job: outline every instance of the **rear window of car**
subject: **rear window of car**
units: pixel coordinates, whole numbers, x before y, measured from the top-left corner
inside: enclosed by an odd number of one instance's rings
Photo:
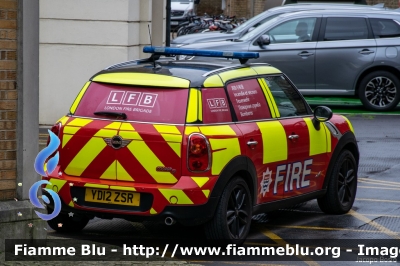
[[[373,18],[370,19],[370,20],[373,31],[375,37],[384,38],[399,37],[400,35],[400,23],[395,21],[391,19]]]
[[[188,94],[188,89],[158,88],[139,87],[122,85],[109,84],[92,82],[80,102],[74,115],[88,117],[93,117],[113,119],[111,115],[94,115],[95,112],[123,113],[127,116],[126,120],[144,122],[183,124],[185,123]]]
[[[363,39],[368,39],[368,29],[367,22],[365,18],[343,17],[332,17],[327,19],[327,22],[325,32],[324,41],[350,40]]]

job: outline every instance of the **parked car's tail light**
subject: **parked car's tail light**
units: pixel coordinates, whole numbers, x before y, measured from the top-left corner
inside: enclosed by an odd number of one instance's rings
[[[58,124],[53,125],[50,130],[57,136],[59,137],[59,135],[61,128],[61,123],[56,123]],[[50,142],[50,135],[49,137],[48,135],[47,142],[46,146],[48,146]]]
[[[205,171],[209,170],[210,166],[210,147],[208,141],[204,135],[194,133],[189,136],[188,145],[188,169],[191,171],[197,172],[201,171]]]

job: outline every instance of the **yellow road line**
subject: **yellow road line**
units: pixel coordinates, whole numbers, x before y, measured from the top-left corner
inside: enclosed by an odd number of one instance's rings
[[[333,231],[344,231],[361,232],[376,233],[380,233],[379,231],[373,230],[366,230],[347,228],[333,228],[327,227],[309,226],[304,226],[286,225],[267,225],[270,226],[281,228],[295,229],[314,230]]]
[[[396,203],[400,204],[400,201],[396,200],[388,200],[376,199],[360,198],[356,198],[356,201],[366,201],[381,202],[385,202]]]
[[[351,215],[356,218],[375,228],[381,232],[395,239],[400,239],[400,237],[398,233],[390,230],[390,229],[387,228],[368,218],[361,214],[356,212],[357,211],[350,210],[348,214]]]
[[[400,185],[391,184],[381,183],[372,182],[366,181],[359,181],[359,183],[373,185],[377,185],[385,187],[391,187],[400,188]]]
[[[372,214],[364,213],[360,213],[361,215],[368,216],[378,216],[392,218],[400,218],[400,216],[395,215],[379,214]]]
[[[400,186],[400,182],[389,181],[379,180],[367,178],[360,178],[357,180],[362,181],[367,181],[379,183],[386,184],[391,184]]]
[[[362,188],[373,189],[388,190],[393,190],[400,191],[400,187],[398,188],[392,188],[386,187],[388,188],[378,187],[374,187],[362,186],[358,186],[358,188]]]
[[[261,229],[259,226],[259,228],[262,234],[263,234],[278,244],[282,246],[288,244],[287,242],[271,231],[267,229]],[[319,264],[308,257],[299,255],[300,256],[296,256],[306,263],[307,265],[312,266],[319,266]]]

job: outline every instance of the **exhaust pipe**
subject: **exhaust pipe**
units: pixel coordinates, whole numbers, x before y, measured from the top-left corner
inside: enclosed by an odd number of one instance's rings
[[[165,224],[169,226],[170,226],[176,223],[176,220],[174,218],[170,217],[166,217],[165,220]]]

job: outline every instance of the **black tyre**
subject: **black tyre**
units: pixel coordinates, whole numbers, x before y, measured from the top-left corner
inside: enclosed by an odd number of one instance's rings
[[[330,174],[325,177],[330,179],[329,180],[326,194],[322,198],[318,198],[318,205],[323,212],[330,214],[343,214],[348,212],[352,207],[355,199],[357,188],[357,163],[352,153],[347,150],[343,150],[338,157]]]
[[[365,108],[369,110],[376,111],[387,111],[395,108],[398,104],[400,100],[400,82],[396,75],[386,71],[375,71],[365,76],[360,83],[359,88],[359,97]]]
[[[242,244],[247,237],[250,227],[252,215],[252,197],[246,182],[240,177],[234,177],[225,188],[222,194],[215,214],[212,220],[207,223],[204,228],[207,239],[208,239],[221,244]]]
[[[86,225],[88,224],[89,220],[88,218],[82,216],[78,216],[75,214],[71,217],[67,214],[60,213],[59,215],[51,220],[47,221],[48,225],[54,230],[61,233],[71,233],[78,232],[85,228]]]

